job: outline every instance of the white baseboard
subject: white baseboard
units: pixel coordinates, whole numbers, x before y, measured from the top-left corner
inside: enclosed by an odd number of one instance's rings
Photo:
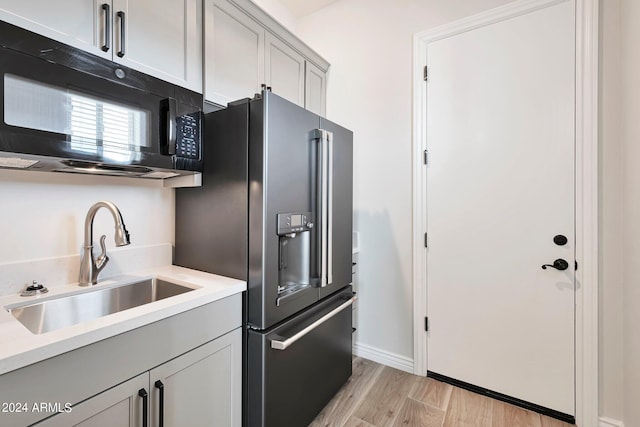
[[[599,420],[599,427],[624,427],[624,422],[605,417],[600,417]]]
[[[355,342],[353,348],[354,355],[365,358],[378,363],[410,373],[414,373],[413,368],[414,364],[411,358],[406,357],[358,342]],[[598,427],[625,427],[624,422],[606,417],[600,417]]]
[[[411,358],[406,357],[358,342],[355,342],[353,348],[354,355],[368,359],[375,362],[413,374],[413,370],[414,364]],[[625,427],[624,422],[606,417],[600,417],[598,427]]]
[[[403,356],[357,342],[353,346],[353,351],[356,356],[362,357],[384,365],[404,371],[412,374],[414,373],[413,368],[414,364],[412,359],[407,357]]]

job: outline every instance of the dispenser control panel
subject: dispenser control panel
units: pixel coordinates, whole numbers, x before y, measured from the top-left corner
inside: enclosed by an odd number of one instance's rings
[[[298,212],[294,213],[285,213],[277,215],[277,235],[285,235],[293,233],[298,233],[310,230],[313,226],[312,212]]]

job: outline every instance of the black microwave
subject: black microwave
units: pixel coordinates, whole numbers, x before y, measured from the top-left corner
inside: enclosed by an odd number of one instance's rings
[[[1,21],[0,22],[0,164],[0,168],[131,176],[147,178],[168,178],[196,173],[202,171],[202,95]]]

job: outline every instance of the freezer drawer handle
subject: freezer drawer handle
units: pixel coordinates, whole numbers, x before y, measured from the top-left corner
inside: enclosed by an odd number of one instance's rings
[[[278,350],[284,350],[319,326],[333,317],[354,303],[357,298],[354,296],[336,308],[291,337],[283,341],[275,340],[271,340],[271,348]]]

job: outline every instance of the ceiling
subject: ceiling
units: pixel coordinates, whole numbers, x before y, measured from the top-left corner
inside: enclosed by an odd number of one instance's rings
[[[305,1],[297,0],[278,0],[286,7],[290,10],[293,15],[297,18],[313,13],[339,0],[303,0]]]

